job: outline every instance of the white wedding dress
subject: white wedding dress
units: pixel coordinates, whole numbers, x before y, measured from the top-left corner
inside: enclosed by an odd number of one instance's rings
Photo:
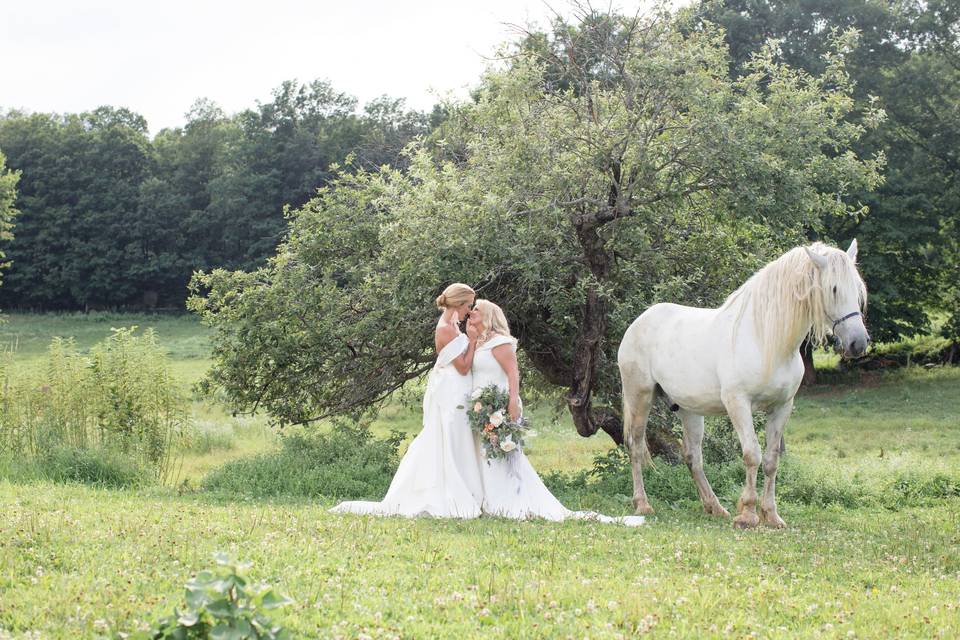
[[[472,387],[470,374],[461,375],[451,362],[468,348],[468,337],[461,334],[442,349],[429,376],[423,402],[423,428],[410,445],[401,461],[385,497],[381,502],[359,501],[343,502],[330,510],[334,513],[348,513],[378,515],[425,516],[456,518],[474,518],[480,516],[483,493],[480,465],[482,455],[477,438],[471,430],[463,407]]]
[[[635,526],[643,524],[644,516],[629,516],[615,518],[588,511],[572,511],[564,507],[546,487],[522,450],[517,449],[503,458],[486,459],[480,452],[483,486],[482,512],[486,514],[514,519],[542,518],[555,521],[570,519],[586,519]],[[505,391],[509,389],[507,375],[493,354],[491,349],[504,344],[510,344],[516,351],[516,342],[511,338],[504,336],[495,336],[477,348],[473,362],[473,389],[481,389],[493,383]]]

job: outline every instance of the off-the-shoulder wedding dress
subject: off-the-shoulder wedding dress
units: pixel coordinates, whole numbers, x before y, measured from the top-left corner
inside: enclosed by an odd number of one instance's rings
[[[483,491],[480,468],[481,453],[477,439],[471,430],[463,408],[464,400],[472,389],[471,374],[461,375],[451,363],[468,348],[468,336],[460,334],[442,349],[429,376],[423,402],[423,428],[407,449],[384,499],[380,502],[360,501],[344,502],[330,510],[335,513],[472,518],[480,516]]]
[[[544,484],[522,450],[516,449],[504,458],[483,459],[481,466],[484,492],[481,511],[486,514],[516,519],[542,518],[556,521],[568,519],[586,519],[635,526],[642,524],[645,519],[641,516],[611,517],[588,511],[572,511],[563,506]],[[492,352],[494,348],[508,343],[515,352],[516,341],[508,336],[496,335],[477,348],[473,362],[473,388],[478,389],[494,384],[504,390],[508,391],[508,377]]]

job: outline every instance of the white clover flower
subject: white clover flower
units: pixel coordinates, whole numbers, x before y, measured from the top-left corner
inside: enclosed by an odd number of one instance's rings
[[[504,415],[502,409],[488,416],[489,420],[489,423],[496,427],[500,426],[504,421]]]

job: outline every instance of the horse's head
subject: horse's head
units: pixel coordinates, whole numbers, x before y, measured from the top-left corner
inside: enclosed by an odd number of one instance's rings
[[[815,266],[815,277],[818,281],[821,306],[824,316],[820,321],[824,322],[840,342],[845,357],[852,358],[861,356],[866,352],[870,339],[863,321],[862,311],[865,307],[867,295],[865,285],[856,267],[857,242],[855,238],[846,252],[818,243],[805,248],[808,255]]]

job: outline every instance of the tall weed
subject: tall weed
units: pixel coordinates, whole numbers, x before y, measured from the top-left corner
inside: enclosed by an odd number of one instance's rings
[[[46,366],[41,373],[15,381],[4,369],[0,391],[0,447],[5,451],[59,467],[51,461],[62,460],[66,450],[79,460],[103,454],[106,466],[112,466],[119,456],[129,461],[129,469],[140,469],[155,480],[166,481],[173,471],[178,439],[187,425],[186,405],[153,330],[147,329],[140,335],[135,334],[136,327],[114,329],[112,335],[94,346],[88,354],[81,353],[72,339],[55,338],[48,349]]]

